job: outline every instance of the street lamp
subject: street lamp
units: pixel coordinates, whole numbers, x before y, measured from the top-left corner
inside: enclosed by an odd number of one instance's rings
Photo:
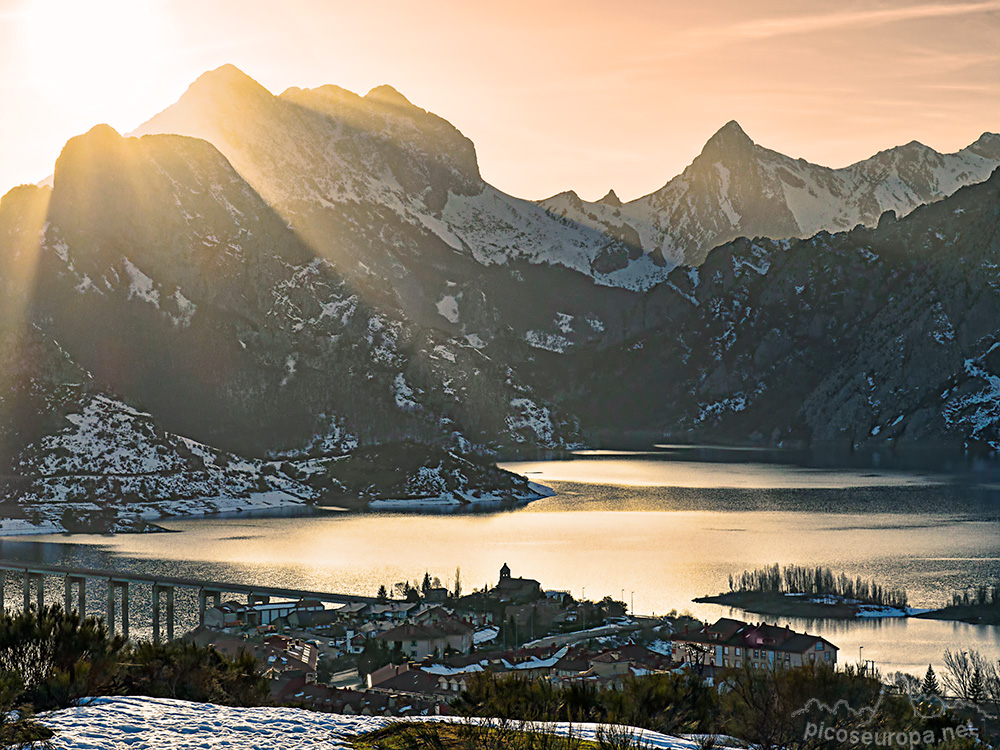
[[[864,663],[862,655],[864,645],[859,645],[859,673],[863,674],[864,670]]]

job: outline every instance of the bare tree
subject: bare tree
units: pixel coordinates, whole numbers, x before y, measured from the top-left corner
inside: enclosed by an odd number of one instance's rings
[[[981,687],[985,687],[987,695],[990,698],[990,687],[996,680],[995,676],[999,677],[996,665],[990,662],[979,652],[975,650],[954,652],[946,650],[943,657],[945,669],[942,679],[945,689],[954,696],[968,701],[981,698]]]

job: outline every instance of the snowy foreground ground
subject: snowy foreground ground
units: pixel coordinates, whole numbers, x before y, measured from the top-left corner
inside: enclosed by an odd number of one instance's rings
[[[393,720],[381,717],[355,717],[326,714],[291,708],[234,708],[175,700],[129,697],[93,699],[82,706],[41,715],[39,720],[57,732],[53,747],[95,750],[220,750],[224,748],[253,748],[259,750],[331,749],[348,747],[345,738],[380,728]],[[696,750],[697,742],[636,729],[635,738],[641,737],[647,747],[680,750]],[[589,739],[596,737],[597,725],[579,724],[572,727],[574,736]],[[548,724],[537,727],[565,735],[569,727],[562,724]]]

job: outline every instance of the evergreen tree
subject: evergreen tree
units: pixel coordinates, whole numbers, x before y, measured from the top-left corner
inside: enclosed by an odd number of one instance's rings
[[[940,695],[940,687],[935,673],[931,664],[929,665],[923,681],[921,685],[921,693],[930,696],[936,696]]]
[[[462,589],[461,590],[461,585],[460,568],[457,566],[455,575],[454,594],[454,598],[460,598]]]
[[[422,582],[421,587],[421,591],[425,594],[430,590],[432,586],[431,579],[428,572],[426,572]]]
[[[388,599],[388,593],[385,585],[383,583],[379,588],[377,594],[377,599],[383,602]]]
[[[982,671],[979,667],[976,667],[969,683],[968,698],[971,702],[978,705],[984,702],[986,698],[986,691],[984,679]]]

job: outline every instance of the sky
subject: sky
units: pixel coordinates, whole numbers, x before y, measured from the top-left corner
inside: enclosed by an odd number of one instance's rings
[[[689,164],[715,130],[734,118],[759,145],[829,166],[842,166],[915,139],[944,152],[963,148],[986,131],[1000,132],[1000,0],[913,3],[899,0],[701,0],[587,0],[475,3],[464,0],[381,0],[374,4],[331,0],[0,0],[0,191],[48,176],[65,141],[103,121],[126,133],[176,100],[200,73],[232,62],[273,92],[333,83],[362,94],[378,85],[389,83],[417,105],[448,119],[476,144],[482,176],[496,186],[519,197],[542,198],[570,188],[593,201],[613,187],[622,199],[631,199],[655,190]]]

